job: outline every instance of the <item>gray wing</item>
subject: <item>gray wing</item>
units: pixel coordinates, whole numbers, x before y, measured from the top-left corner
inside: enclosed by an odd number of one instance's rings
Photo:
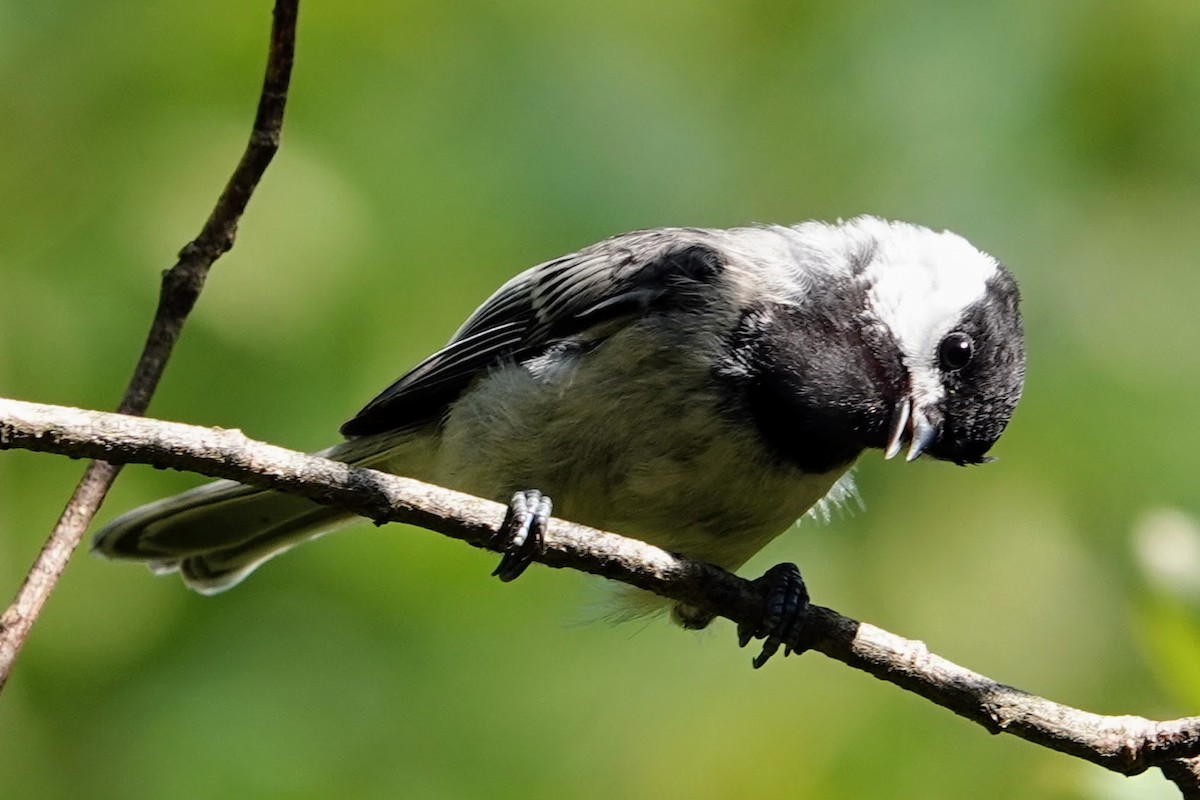
[[[620,235],[529,269],[507,282],[470,317],[443,348],[431,355],[382,392],[341,428],[342,434],[353,437],[412,427],[439,418],[477,376],[499,362],[529,358],[562,340],[604,322],[635,317],[683,301],[694,302],[703,286],[711,285],[724,266],[713,232],[699,229],[657,229]]]

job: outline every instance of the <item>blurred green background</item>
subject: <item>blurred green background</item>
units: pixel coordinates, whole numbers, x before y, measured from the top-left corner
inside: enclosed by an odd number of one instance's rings
[[[993,465],[975,469],[865,457],[858,474],[867,510],[779,539],[746,572],[789,558],[800,562],[817,601],[898,632],[987,675],[1093,711],[1167,717],[1200,713],[1200,537],[1196,529],[1200,383],[1200,5],[1193,0],[877,4],[766,2],[305,2],[283,149],[247,213],[237,248],[217,266],[151,410],[161,418],[241,428],[254,437],[309,450],[332,443],[341,420],[447,337],[489,291],[519,269],[625,229],[672,224],[719,226],[878,214],[956,230],[1009,264],[1023,285],[1030,357],[1027,393]],[[487,578],[494,558],[417,529],[364,527],[299,549],[225,595],[204,599],[138,568],[77,554],[0,699],[0,797],[28,798],[922,797],[1150,798],[1176,796],[1156,774],[1131,781],[1007,737],[995,737],[917,698],[814,654],[753,672],[728,623],[691,635],[658,620],[621,626],[575,624],[604,595],[594,578],[536,568],[511,587]],[[196,231],[242,148],[261,78],[270,3],[241,0],[0,3],[0,395],[106,409],[115,406],[151,317],[159,273]],[[9,451],[0,455],[0,590],[15,590],[82,467],[63,458]],[[196,483],[196,478],[134,466],[117,483],[102,518]]]

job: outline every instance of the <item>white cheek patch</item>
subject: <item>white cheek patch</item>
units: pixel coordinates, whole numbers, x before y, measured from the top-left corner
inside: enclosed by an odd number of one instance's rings
[[[862,277],[870,288],[867,298],[875,314],[891,331],[899,347],[913,383],[913,394],[920,401],[931,402],[941,398],[942,390],[936,354],[939,343],[960,321],[966,309],[986,296],[988,279],[996,274],[997,262],[958,235],[948,232],[936,233],[927,229],[902,223],[882,223],[889,228],[878,236],[878,250]]]

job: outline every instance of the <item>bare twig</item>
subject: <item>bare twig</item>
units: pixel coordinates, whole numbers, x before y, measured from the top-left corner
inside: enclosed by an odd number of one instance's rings
[[[264,172],[278,148],[293,59],[298,0],[276,0],[266,74],[249,143],[199,235],[180,250],[177,263],[163,275],[159,303],[146,342],[118,410],[125,414],[144,414],[186,319],[199,295],[211,265],[233,246],[240,217]],[[14,662],[33,625],[120,469],[112,463],[97,461],[89,465],[13,601],[0,619],[0,690],[6,684]]]
[[[427,528],[487,548],[505,511],[499,504],[404,478],[307,455],[250,440],[239,432],[0,399],[0,446],[176,468],[296,494],[358,513],[377,522],[399,521]],[[1131,776],[1157,766],[1186,792],[1200,792],[1200,780],[1192,757],[1200,755],[1200,716],[1160,722],[1141,717],[1096,715],[1032,695],[968,670],[930,652],[922,642],[904,639],[826,608],[813,607],[813,649],[922,696],[996,733],[1004,732]],[[762,611],[755,585],[711,565],[691,561],[631,539],[555,519],[549,530],[543,564],[580,570],[640,587],[671,599],[705,607],[736,622],[754,620]]]

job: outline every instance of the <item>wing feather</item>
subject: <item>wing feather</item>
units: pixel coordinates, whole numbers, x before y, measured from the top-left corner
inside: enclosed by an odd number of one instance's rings
[[[697,229],[661,229],[625,234],[531,268],[506,283],[464,323],[447,345],[418,364],[375,398],[340,429],[345,436],[360,436],[412,427],[439,418],[476,377],[494,365],[508,359],[519,360],[598,324],[623,317],[636,318],[680,294],[712,283],[723,264],[711,232]]]

